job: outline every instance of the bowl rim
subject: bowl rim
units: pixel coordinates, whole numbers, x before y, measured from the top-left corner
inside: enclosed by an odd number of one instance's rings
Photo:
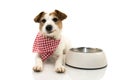
[[[103,52],[103,50],[99,48],[86,47],[79,47],[75,48],[71,48],[70,51],[74,52],[83,53],[94,53]]]
[[[100,67],[95,67],[91,68],[85,67],[79,67],[70,65],[66,63],[65,62],[66,65],[72,68],[84,70],[96,70],[106,68],[108,65],[107,64]]]

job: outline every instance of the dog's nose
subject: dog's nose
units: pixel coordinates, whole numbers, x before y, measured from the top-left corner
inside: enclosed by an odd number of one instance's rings
[[[47,32],[52,31],[52,25],[47,25],[46,27],[46,31],[49,31]]]

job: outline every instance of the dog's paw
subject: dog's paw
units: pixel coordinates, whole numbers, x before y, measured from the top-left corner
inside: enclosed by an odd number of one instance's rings
[[[65,68],[62,64],[61,66],[57,66],[55,67],[55,71],[59,73],[64,73],[65,72]]]
[[[43,66],[41,65],[37,65],[33,67],[33,71],[36,72],[41,72],[43,70]]]

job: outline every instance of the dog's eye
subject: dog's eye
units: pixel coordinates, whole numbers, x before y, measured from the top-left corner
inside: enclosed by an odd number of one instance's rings
[[[46,22],[46,19],[44,19],[40,20],[44,23]]]
[[[53,18],[53,21],[56,22],[59,20],[57,18]]]

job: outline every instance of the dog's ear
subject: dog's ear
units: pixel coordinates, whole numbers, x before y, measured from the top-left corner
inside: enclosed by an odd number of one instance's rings
[[[35,22],[39,23],[41,18],[45,13],[46,12],[42,12],[38,14],[34,19]]]
[[[67,18],[67,15],[65,13],[58,11],[60,10],[55,10],[56,16],[61,20],[63,20]]]

